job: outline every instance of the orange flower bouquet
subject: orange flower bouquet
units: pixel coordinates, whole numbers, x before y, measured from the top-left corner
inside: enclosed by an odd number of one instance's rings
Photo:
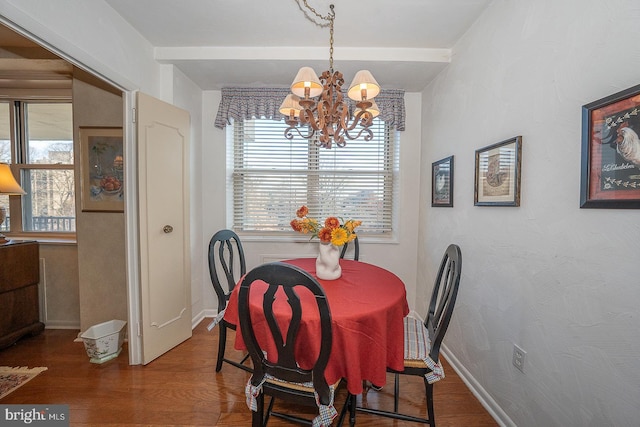
[[[321,226],[319,221],[313,218],[308,218],[308,208],[304,205],[296,211],[296,218],[293,219],[290,224],[293,230],[305,234],[311,234],[311,239],[316,237],[323,243],[330,243],[335,246],[341,246],[349,242],[353,241],[356,237],[355,229],[363,223],[358,220],[348,220],[343,222],[337,217],[329,217],[325,219],[323,226]]]

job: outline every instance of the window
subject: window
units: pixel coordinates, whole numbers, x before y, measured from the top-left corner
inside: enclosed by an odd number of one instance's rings
[[[311,217],[321,218],[336,216],[346,219],[358,219],[364,221],[359,231],[366,234],[390,235],[393,225],[394,185],[398,167],[397,142],[397,132],[392,130],[381,120],[374,120],[372,127],[374,138],[368,142],[361,139],[347,142],[346,147],[327,149],[317,147],[314,143],[298,137],[289,142],[284,136],[285,122],[267,119],[235,120],[232,129],[232,146],[230,160],[233,165],[229,183],[233,197],[233,228],[238,231],[261,233],[291,231],[290,223],[300,205],[308,205]]]
[[[19,176],[18,181],[27,194],[23,196],[3,196],[0,200],[1,205],[9,207],[6,220],[1,229],[13,232],[56,233],[75,233],[75,198],[72,106],[70,102],[13,101],[0,103],[0,161],[10,163]]]

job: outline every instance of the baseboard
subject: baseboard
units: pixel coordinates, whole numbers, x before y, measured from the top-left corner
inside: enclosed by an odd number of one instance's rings
[[[73,321],[59,321],[47,320],[45,323],[45,329],[74,329],[79,330],[81,325],[77,322]]]
[[[192,319],[192,330],[206,318],[215,318],[217,315],[217,310],[215,309],[204,309],[195,316]]]
[[[441,348],[441,353],[468,387],[481,404],[501,427],[517,427],[516,425],[497,403],[486,391],[480,384],[460,362],[449,350],[444,344]]]

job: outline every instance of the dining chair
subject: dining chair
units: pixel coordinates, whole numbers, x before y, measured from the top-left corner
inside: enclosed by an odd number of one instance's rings
[[[360,411],[397,419],[428,424],[431,427],[435,427],[435,421],[433,401],[433,389],[434,383],[444,378],[444,372],[439,360],[440,348],[452,315],[458,291],[462,264],[461,249],[456,245],[451,243],[446,250],[442,259],[435,282],[430,301],[427,315],[424,321],[410,315],[404,318],[404,371],[387,370],[394,374],[394,412],[372,408],[356,407]],[[399,412],[399,374],[413,375],[423,377],[425,386],[427,413],[428,418],[421,418],[405,414]]]
[[[236,233],[231,230],[224,229],[215,233],[210,240],[208,254],[209,270],[212,284],[218,299],[218,314],[208,327],[209,331],[219,324],[219,337],[218,352],[215,372],[221,371],[223,361],[251,373],[252,369],[244,364],[250,356],[246,354],[240,362],[229,359],[225,357],[227,329],[235,330],[236,326],[224,320],[224,316],[230,295],[239,279],[246,273],[245,255],[240,239]],[[234,264],[237,259],[238,264]]]
[[[335,393],[342,380],[330,385],[326,382],[325,373],[332,347],[332,325],[330,309],[323,289],[316,279],[301,268],[287,263],[273,262],[256,267],[245,276],[240,285],[238,296],[239,326],[246,346],[253,362],[254,371],[245,388],[247,403],[252,412],[252,427],[266,426],[271,415],[291,421],[309,425],[329,426],[337,415],[334,403]],[[318,406],[319,414],[313,421],[291,414],[272,411],[275,398],[284,400],[288,403]],[[308,309],[314,319],[319,317],[319,331],[312,337],[301,338],[299,333],[303,315]],[[342,409],[339,421],[341,426],[348,408],[350,425],[355,425],[355,396],[347,392],[347,399]],[[288,319],[282,324],[282,318],[276,318],[273,306],[280,301],[287,305]],[[316,300],[314,306],[303,305],[299,297],[305,293]],[[272,396],[265,415],[264,410],[264,395]],[[255,289],[255,283],[266,283],[266,288]],[[258,298],[251,296],[253,309],[250,309],[250,295],[257,292]],[[317,355],[308,360],[309,354],[317,350]],[[264,329],[256,330],[256,324],[264,325]],[[268,351],[265,342],[273,342]],[[305,348],[304,352],[295,351],[300,347]],[[257,312],[255,308],[257,303],[261,310]],[[308,359],[301,361],[301,356]]]
[[[359,243],[357,235],[354,240],[351,243],[353,244],[354,250],[354,260],[357,261],[359,260]],[[345,243],[343,246],[340,256],[342,260],[345,256],[349,243]]]

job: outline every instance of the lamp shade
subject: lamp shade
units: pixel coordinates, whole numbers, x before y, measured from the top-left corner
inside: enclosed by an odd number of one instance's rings
[[[356,74],[349,87],[348,93],[348,97],[356,101],[360,101],[365,99],[370,100],[379,94],[380,90],[380,86],[379,85],[371,73],[367,70],[359,70]]]
[[[370,112],[374,118],[378,116],[380,113],[379,109],[375,101],[374,100],[370,100],[371,104],[372,103],[371,107],[370,107],[365,110]],[[360,108],[356,108],[354,111],[354,116],[356,116],[361,110]]]
[[[305,87],[309,87],[309,97],[311,98],[319,96],[322,92],[323,86],[314,70],[310,67],[302,67],[298,72],[291,86],[291,90],[293,93],[301,98],[305,98]]]
[[[0,163],[0,194],[17,195],[23,195],[27,193],[23,190],[15,179],[8,164]]]
[[[302,108],[299,103],[299,97],[292,94],[288,94],[282,103],[279,109],[280,113],[290,118],[291,112],[292,110],[294,114],[294,117],[298,117]]]

